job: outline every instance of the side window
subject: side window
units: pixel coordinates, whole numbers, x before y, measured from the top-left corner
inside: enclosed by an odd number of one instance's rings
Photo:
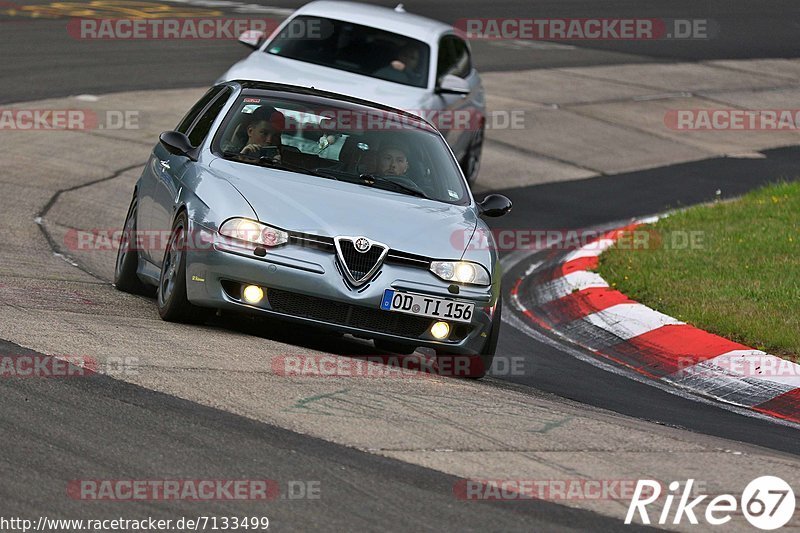
[[[212,125],[214,121],[225,106],[229,98],[232,91],[230,88],[226,87],[223,91],[194,124],[188,136],[191,143],[195,147],[200,145],[209,133]]]
[[[225,87],[211,87],[205,94],[189,111],[176,128],[176,131],[186,134],[198,116],[205,108]]]
[[[451,41],[446,37],[445,37],[440,40],[439,47],[437,69],[437,80],[441,80],[446,74],[449,74],[455,62],[455,53]]]
[[[437,73],[437,80],[448,74],[455,75],[462,78],[468,77],[472,69],[470,57],[468,48],[465,42],[456,36],[449,35],[442,38],[440,42]]]
[[[448,38],[452,40],[452,42],[455,54],[455,64],[452,74],[460,77],[466,79],[472,71],[472,68],[469,50],[466,44],[462,39],[453,36]]]

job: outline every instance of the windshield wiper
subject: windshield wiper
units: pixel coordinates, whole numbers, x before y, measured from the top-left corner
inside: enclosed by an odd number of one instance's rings
[[[231,151],[227,151],[222,154],[227,159],[235,158],[247,160],[259,165],[271,168],[306,174],[324,178],[338,180],[336,176],[329,175],[297,165],[289,163],[274,161],[270,158]]]
[[[413,188],[392,180],[385,177],[371,174],[361,174],[359,178],[363,184],[371,186],[377,183],[393,186],[397,190],[416,196],[427,199],[430,199],[424,192],[416,188]]]

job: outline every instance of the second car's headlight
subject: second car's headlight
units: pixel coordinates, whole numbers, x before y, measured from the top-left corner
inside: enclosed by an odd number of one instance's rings
[[[270,247],[278,246],[288,241],[288,233],[284,231],[252,220],[241,218],[233,218],[228,220],[220,227],[219,232],[222,235],[252,243]]]
[[[464,261],[432,261],[430,268],[431,272],[446,281],[451,281],[459,283],[482,285],[491,285],[491,280],[488,271],[481,265],[476,263]]]

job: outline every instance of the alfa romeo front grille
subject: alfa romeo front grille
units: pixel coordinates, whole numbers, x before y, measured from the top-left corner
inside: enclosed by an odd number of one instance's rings
[[[355,286],[359,286],[366,282],[377,271],[388,251],[388,247],[380,243],[374,242],[362,237],[337,237],[335,241],[338,258],[350,282]]]

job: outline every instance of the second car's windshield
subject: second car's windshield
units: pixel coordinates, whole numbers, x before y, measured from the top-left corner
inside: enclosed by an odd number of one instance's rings
[[[413,117],[358,106],[342,107],[318,103],[312,105],[298,100],[249,95],[240,97],[231,110],[215,140],[215,147],[226,158],[363,185],[367,185],[449,203],[463,204],[468,201],[468,195],[459,169],[445,143],[433,129]]]
[[[426,43],[397,34],[362,25],[319,17],[299,16],[292,20],[266,48],[267,53],[333,68],[406,85],[423,88],[427,86],[427,79],[430,50]]]

